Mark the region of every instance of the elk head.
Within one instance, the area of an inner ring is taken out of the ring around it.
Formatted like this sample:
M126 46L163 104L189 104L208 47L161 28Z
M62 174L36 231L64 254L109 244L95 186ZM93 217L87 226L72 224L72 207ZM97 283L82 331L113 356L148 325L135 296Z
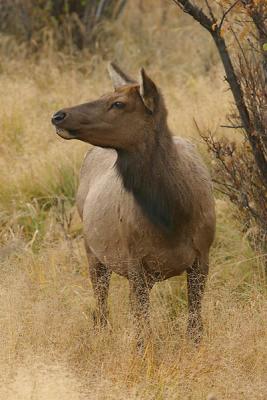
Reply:
M148 77L142 68L140 72L140 83L136 82L119 69L114 63L109 64L109 72L114 88L114 92L104 95L97 100L72 107L62 109L54 114L52 118L52 123L56 128L58 135L65 139L78 139L96 146L107 148L113 148L117 150L130 150L146 141L151 135L151 130L154 132L163 116L166 121L166 110L162 98L158 89L152 80Z

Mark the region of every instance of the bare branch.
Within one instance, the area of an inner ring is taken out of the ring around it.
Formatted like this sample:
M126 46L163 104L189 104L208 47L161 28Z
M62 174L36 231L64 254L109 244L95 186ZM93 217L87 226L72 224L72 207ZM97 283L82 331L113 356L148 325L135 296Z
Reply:
M213 21L204 13L202 9L193 4L188 0L173 0L174 3L181 8L184 12L189 14L206 29L210 32L212 31Z

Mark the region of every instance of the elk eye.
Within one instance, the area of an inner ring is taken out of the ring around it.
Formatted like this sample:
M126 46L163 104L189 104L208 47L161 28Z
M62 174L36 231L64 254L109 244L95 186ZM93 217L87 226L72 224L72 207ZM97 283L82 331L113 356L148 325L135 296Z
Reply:
M125 107L125 104L121 102L114 102L111 107L111 108L122 109Z

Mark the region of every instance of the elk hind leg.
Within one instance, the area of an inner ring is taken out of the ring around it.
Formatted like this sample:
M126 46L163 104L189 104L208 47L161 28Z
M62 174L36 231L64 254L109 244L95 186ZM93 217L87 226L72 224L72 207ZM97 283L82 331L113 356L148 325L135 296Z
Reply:
M208 260L206 257L205 259L197 258L194 263L187 271L187 279L188 301L188 309L189 313L188 320L188 334L197 344L200 340L202 335L203 329L202 319L201 314L201 307L205 286L206 281L208 273Z

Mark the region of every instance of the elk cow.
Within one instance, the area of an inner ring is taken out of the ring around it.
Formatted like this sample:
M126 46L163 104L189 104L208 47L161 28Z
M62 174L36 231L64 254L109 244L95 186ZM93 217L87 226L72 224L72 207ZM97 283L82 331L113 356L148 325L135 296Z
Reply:
M58 111L53 115L52 120L58 134L65 139L78 139L95 146L88 151L82 166L77 197L78 210L83 222L84 238L89 264L90 275L97 305L96 312L98 323L105 324L107 320L107 298L111 273L114 272L129 279L131 302L134 314L142 326L148 325L149 301L149 292L155 283L186 272L188 285L188 305L189 311L188 332L195 340L199 340L202 329L201 314L201 302L208 270L209 250L214 238L215 226L214 201L210 176L193 145L185 139L173 137L167 125L167 111L160 90L141 68L139 83L130 78L115 65L111 63L109 69L114 88L113 92L105 95L94 101Z

